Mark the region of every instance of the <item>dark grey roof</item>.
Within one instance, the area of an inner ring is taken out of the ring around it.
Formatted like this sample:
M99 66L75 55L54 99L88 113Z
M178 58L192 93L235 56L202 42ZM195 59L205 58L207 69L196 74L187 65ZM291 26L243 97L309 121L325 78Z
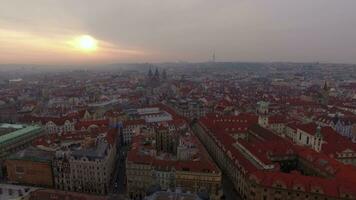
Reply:
M83 157L87 157L89 160L96 159L101 159L105 158L106 154L106 151L109 146L106 142L100 141L95 147L86 149L76 150L71 152L71 155L78 159L79 158Z
M9 160L28 160L42 162L50 162L53 158L55 153L46 151L45 151L31 146L27 148L9 156L8 159Z

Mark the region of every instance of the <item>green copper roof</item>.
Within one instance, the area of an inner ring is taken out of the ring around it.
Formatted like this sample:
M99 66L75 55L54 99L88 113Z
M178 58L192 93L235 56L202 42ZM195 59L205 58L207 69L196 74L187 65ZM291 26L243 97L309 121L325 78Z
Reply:
M41 127L36 125L32 126L25 126L25 127L12 132L4 135L0 136L0 145L5 143L11 140L25 135L34 132L32 131L37 131L41 130Z
M0 124L0 128L8 128L19 129L24 128L24 125L20 124L11 124L3 123L5 124Z

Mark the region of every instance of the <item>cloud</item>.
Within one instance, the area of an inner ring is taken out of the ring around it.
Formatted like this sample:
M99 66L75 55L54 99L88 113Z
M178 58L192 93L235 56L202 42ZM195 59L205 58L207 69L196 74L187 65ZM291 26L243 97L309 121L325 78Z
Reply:
M96 52L87 53L77 48L73 44L73 42L78 35L51 34L41 35L28 32L22 32L14 30L0 29L0 60L4 63L40 63L44 64L49 63L59 63L63 64L70 63L91 63L95 62L100 63L112 62L131 57L144 55L144 52L138 50L124 49L103 40L98 40L98 48Z
M34 1L12 0L2 0L0 11L0 27L14 32L25 33L46 40L50 43L55 39L61 40L66 37L72 37L77 35L88 34L102 41L106 48L107 56L102 55L98 61L136 61L140 62L151 61L174 61L178 60L201 61L208 60L215 49L218 60L253 61L315 61L338 62L356 62L356 14L353 9L356 5L356 1L352 0L337 1L331 0L300 0L296 1L274 0L265 1L257 0L181 0L177 1L169 0L105 0L101 1L93 0L38 0ZM8 48L0 47L0 53L9 52ZM29 55L20 62L30 61ZM18 50L18 54L27 52ZM74 54L79 58L84 59L79 55ZM11 35L5 36L11 38Z

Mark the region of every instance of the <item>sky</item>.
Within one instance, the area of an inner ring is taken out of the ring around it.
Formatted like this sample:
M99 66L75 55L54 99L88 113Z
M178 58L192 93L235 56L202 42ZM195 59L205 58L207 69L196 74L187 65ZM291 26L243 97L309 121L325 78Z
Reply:
M271 62L275 61L356 63L356 0L350 0L167 0L0 0L0 64L75 64L129 62L174 62L179 61L202 62L210 60L214 51L217 61L230 61ZM82 35L89 35L97 40L98 46L96 51L86 52L74 47L71 42Z

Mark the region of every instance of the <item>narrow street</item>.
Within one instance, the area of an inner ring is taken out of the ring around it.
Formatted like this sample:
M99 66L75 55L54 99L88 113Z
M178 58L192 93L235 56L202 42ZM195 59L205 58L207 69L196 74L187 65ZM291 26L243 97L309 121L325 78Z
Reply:
M118 151L117 153L115 170L112 177L110 188L110 198L113 199L125 199L125 159L126 157L125 156L127 152L127 147L121 147Z
M240 200L242 199L235 189L234 188L232 183L229 179L225 174L223 174L222 183L223 195L224 193L225 200Z
M237 192L233 186L233 184L230 180L225 174L226 173L222 172L222 187L224 200L240 200L242 199L238 192ZM190 126L191 129L198 139L200 140L198 136L195 132L194 125L195 122L193 122ZM204 147L205 148L206 148L204 143L202 143ZM207 152L209 152L208 149Z

